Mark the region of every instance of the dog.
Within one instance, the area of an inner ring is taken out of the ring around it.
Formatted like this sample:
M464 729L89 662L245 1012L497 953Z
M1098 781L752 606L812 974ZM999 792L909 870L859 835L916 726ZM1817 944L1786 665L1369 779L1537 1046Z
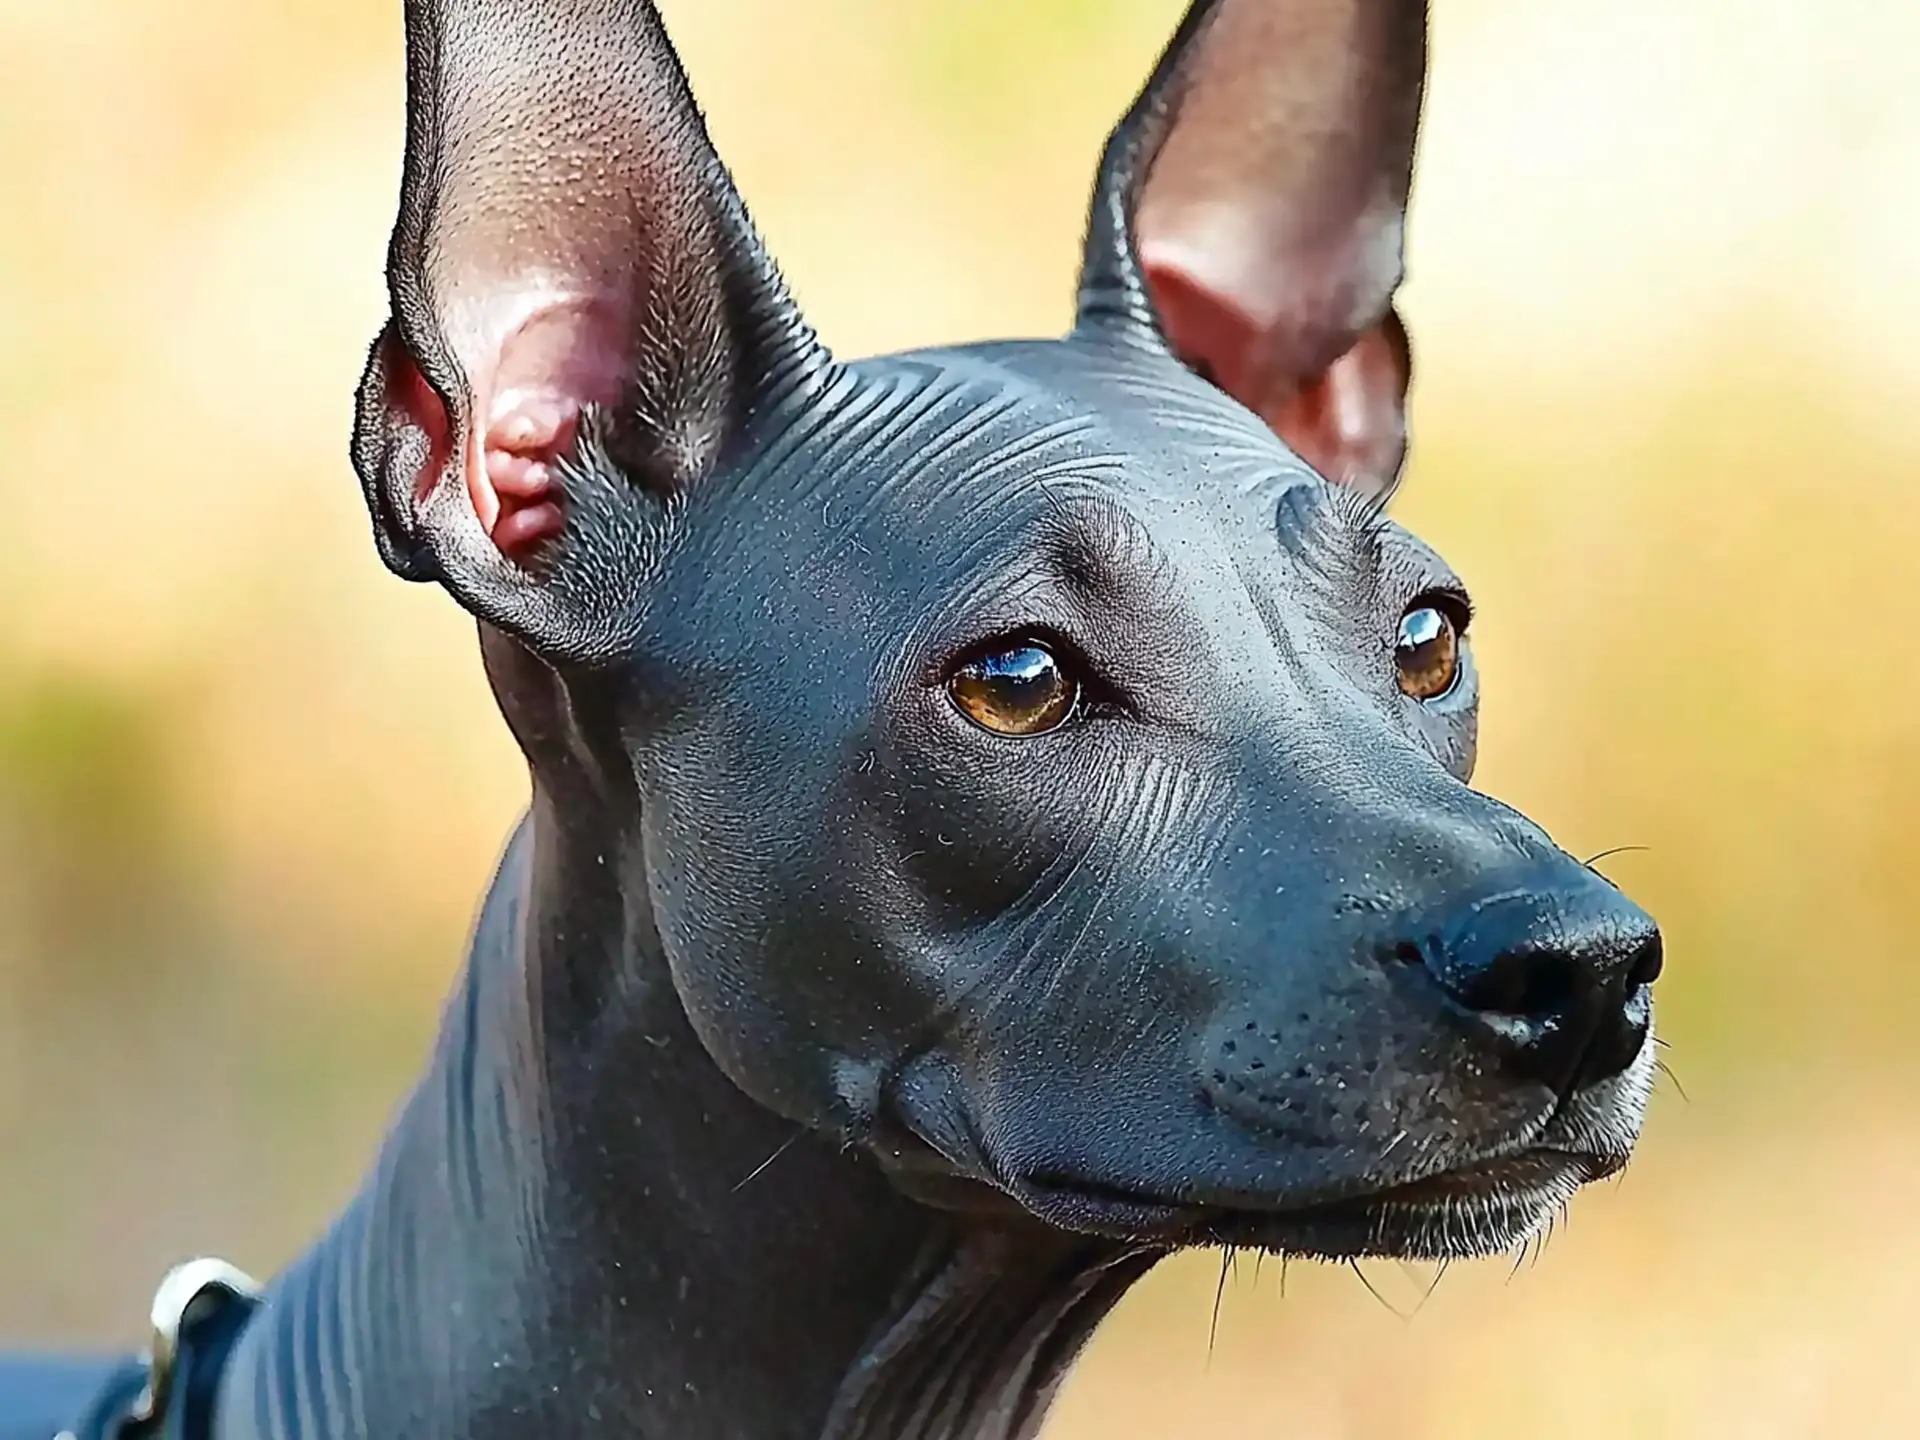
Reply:
M1479 1256L1523 1243L1579 1188L1628 1162L1649 1095L1659 928L1528 819L1471 788L1478 692L1465 583L1384 511L1403 470L1410 346L1394 307L1426 64L1426 6L1413 0L1198 0L1100 157L1070 334L841 361L807 327L716 154L663 26L648 0L408 0L405 175L387 263L392 306L360 384L352 449L381 559L403 579L439 584L476 619L485 672L532 772L532 803L502 859L432 1060L359 1193L323 1238L264 1289L210 1261L168 1277L151 1356L128 1362L15 1361L0 1370L0 1431L296 1440L623 1435L707 1440L1003 1440L1034 1435L1074 1354L1135 1278L1183 1246L1247 1246L1318 1258Z

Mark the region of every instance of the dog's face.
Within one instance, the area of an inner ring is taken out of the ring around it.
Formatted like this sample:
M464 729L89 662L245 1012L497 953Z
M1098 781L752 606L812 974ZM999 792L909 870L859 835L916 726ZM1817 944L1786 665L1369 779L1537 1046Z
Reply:
M1469 789L1478 696L1464 585L1432 551L1381 515L1403 458L1407 345L1391 306L1424 65L1424 7L1387 0L1200 0L1099 167L1077 327L1071 337L836 364L801 324L709 147L659 24L642 0L410 3L409 165L390 269L396 307L364 382L355 450L385 558L404 575L439 578L488 625L496 687L536 770L600 773L600 793L638 797L607 839L632 893L646 893L685 1009L718 1064L764 1106L874 1150L905 1189L941 1206L1018 1207L1063 1227L1171 1243L1220 1239L1329 1254L1469 1254L1519 1242L1579 1185L1625 1163L1650 1085L1649 992L1661 951L1650 920L1524 818Z

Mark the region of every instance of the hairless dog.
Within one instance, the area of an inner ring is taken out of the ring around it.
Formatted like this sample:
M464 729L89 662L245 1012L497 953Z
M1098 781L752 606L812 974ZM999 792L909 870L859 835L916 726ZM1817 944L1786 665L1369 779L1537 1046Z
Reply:
M1134 1279L1179 1247L1232 1244L1316 1257L1481 1255L1524 1242L1581 1186L1627 1162L1649 1094L1654 923L1524 817L1471 789L1477 698L1463 582L1382 510L1402 470L1409 346L1393 307L1425 68L1425 6L1415 0L1199 0L1100 159L1071 334L854 361L835 360L806 326L715 153L661 23L647 0L407 0L407 158L388 264L392 309L364 372L352 450L381 556L403 578L439 583L477 619L485 672L532 771L531 809L507 847L432 1060L361 1190L323 1239L262 1290L204 1263L169 1277L150 1363L14 1362L0 1383L16 1432L302 1440L621 1435L723 1440L1002 1440L1033 1435L1075 1352Z

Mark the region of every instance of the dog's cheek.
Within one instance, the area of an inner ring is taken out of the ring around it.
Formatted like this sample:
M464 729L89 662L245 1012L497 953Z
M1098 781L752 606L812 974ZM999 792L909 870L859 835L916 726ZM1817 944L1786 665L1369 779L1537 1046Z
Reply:
M863 817L889 870L903 879L938 928L957 931L991 924L1027 906L1094 844L1111 805L1084 777L1116 768L1104 755L1085 756L1077 739L1054 735L1027 741L974 742L969 754L931 743L915 728L879 744L849 781L847 812Z

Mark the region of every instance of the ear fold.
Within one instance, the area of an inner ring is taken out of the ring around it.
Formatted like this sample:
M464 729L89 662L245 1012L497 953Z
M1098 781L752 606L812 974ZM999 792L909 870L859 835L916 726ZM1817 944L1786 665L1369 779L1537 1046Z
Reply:
M1329 477L1381 494L1396 482L1406 448L1405 401L1411 353L1391 300L1403 274L1403 234L1425 70L1426 7L1422 0L1196 0L1143 93L1111 137L1098 177L1081 284L1080 327L1116 330L1165 347L1264 418L1295 451Z
M353 451L387 564L410 578L443 578L469 607L512 628L555 567L563 569L583 511L610 505L609 472L633 489L632 502L682 491L717 460L757 406L822 355L783 290L714 151L658 15L648 0L407 0L407 142L400 208L387 259L392 317L375 344L360 391Z

